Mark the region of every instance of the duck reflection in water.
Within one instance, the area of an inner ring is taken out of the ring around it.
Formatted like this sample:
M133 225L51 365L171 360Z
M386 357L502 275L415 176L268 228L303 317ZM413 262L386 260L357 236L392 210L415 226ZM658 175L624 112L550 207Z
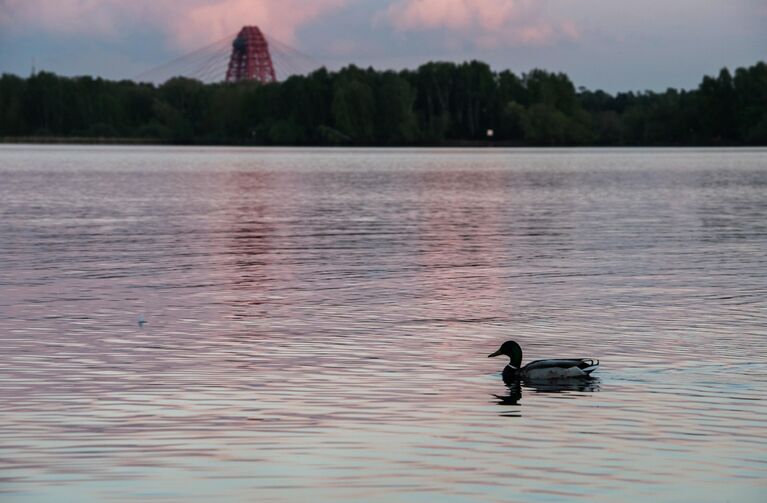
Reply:
M600 391L600 378L589 377L587 378L576 378L552 380L538 380L524 379L506 380L504 381L507 387L507 394L504 395L492 394L498 400L496 403L503 406L520 406L520 400L522 399L523 389L527 392L540 393L566 393L575 392L588 393ZM502 414L503 415L518 416L518 413Z

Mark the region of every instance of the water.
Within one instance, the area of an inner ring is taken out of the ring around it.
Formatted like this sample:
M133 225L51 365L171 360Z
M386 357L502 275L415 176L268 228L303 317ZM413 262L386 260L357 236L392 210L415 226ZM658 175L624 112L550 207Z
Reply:
M5 501L585 501L765 501L767 481L767 150L298 150L0 146L0 500ZM597 381L580 386L506 388L499 377L503 362L485 357L509 337L522 344L526 359L581 356L601 359Z

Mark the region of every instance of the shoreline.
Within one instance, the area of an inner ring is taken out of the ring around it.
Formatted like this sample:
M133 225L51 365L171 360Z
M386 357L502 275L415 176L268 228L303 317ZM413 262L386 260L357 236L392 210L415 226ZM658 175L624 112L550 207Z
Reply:
M12 145L18 144L61 145L112 145L209 147L306 148L428 148L518 148L634 148L754 148L767 147L767 144L721 143L713 144L633 144L629 145L595 144L567 144L547 145L527 144L523 142L505 141L455 140L436 143L419 143L390 145L372 144L273 144L238 142L176 142L153 138L113 137L57 136L7 136L0 138L0 144Z

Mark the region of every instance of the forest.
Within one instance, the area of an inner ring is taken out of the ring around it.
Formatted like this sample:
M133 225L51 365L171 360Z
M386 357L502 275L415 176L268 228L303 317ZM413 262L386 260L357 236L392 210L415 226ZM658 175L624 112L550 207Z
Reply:
M435 145L582 146L710 146L767 145L767 65L763 61L746 68L722 69L717 76L704 76L696 89L610 93L577 88L566 74L536 69L519 75L508 70L497 72L485 63L473 61L464 63L430 62L414 70L384 71L349 66L337 71L319 70L269 85L252 82L206 84L186 78L174 78L160 85L87 77L64 77L43 71L26 78L5 74L0 79L0 139L7 141L54 140L63 141L124 141L178 144L373 146Z

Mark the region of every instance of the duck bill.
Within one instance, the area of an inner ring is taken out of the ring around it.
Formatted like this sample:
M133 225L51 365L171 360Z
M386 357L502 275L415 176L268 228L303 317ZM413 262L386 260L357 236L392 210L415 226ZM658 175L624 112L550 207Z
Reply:
M494 357L498 356L502 354L501 350L499 348L499 350L487 356L489 357L487 358Z

